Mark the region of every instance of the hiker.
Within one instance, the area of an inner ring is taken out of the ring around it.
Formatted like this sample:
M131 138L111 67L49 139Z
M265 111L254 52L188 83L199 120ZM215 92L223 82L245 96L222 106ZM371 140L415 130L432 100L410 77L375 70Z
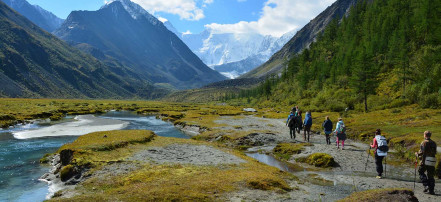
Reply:
M434 178L435 170L436 158L435 158L437 146L435 142L430 139L432 135L430 131L425 131L424 134L424 138L425 140L421 143L420 150L414 154L421 160L421 162L418 171L419 175L424 187L424 192L432 195L436 194L434 192L435 182ZM427 172L427 177L425 173L425 172Z
M295 139L296 134L295 134L296 118L293 111L291 111L286 122L286 126L290 127L289 128L290 133L290 137L291 139Z
M377 129L375 133L375 137L373 139L373 143L369 146L374 149L376 150L374 152L375 156L375 160L377 175L376 179L382 179L383 167L383 160L387 155L388 148L387 145L387 141L385 137L381 135L381 130L379 129Z
M294 128L296 128L298 134L299 133L300 135L300 131L301 131L303 127L301 126L303 126L302 119L302 111L300 110L299 109L296 113L295 118L296 116L296 120Z
M331 143L330 139L330 135L332 132L333 124L332 126L332 122L329 117L330 116L326 116L324 123L322 125L323 129L324 127L324 132L326 137L326 141L327 145L330 145Z
M336 139L336 143L337 149L339 149L340 144L340 140L342 143L342 148L340 149L344 150L344 143L346 139L346 135L345 132L346 128L342 119L343 118L339 118L337 124L336 123L336 128L334 132L335 133L337 137Z
M303 123L304 127L304 141L306 141L306 139L309 143L310 139L310 132L312 124L312 121L311 112L307 111L309 112L306 112L305 118ZM307 139L306 137L306 133L308 134Z
M294 111L295 109L294 113L295 111L295 116L298 116L299 111L300 111L298 106L295 106L295 107Z

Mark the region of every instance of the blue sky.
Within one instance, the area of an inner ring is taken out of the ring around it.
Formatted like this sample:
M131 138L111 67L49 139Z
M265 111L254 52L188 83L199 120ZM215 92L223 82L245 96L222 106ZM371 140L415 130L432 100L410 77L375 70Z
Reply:
M137 3L156 16L167 19L181 32L185 32L198 33L208 28L220 33L242 33L253 32L268 35L279 36L291 30L298 30L322 11L328 6L332 4L335 0L131 0ZM72 10L98 10L105 2L105 0L27 0L32 4L36 4L62 18L66 18Z

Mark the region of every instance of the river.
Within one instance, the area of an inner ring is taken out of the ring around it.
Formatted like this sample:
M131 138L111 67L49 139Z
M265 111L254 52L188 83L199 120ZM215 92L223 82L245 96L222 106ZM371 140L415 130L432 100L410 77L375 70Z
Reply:
M153 116L141 116L131 112L122 111L122 112L113 111L101 115L69 116L59 122L54 123L43 121L25 125L17 126L13 128L0 130L0 201L44 201L49 192L47 183L38 180L40 176L47 172L51 167L39 164L39 160L45 153L53 153L60 147L65 144L73 141L79 136L90 132L115 129L131 130L136 129L141 129L152 130L159 136L183 138L190 138L178 130L171 124L157 119Z

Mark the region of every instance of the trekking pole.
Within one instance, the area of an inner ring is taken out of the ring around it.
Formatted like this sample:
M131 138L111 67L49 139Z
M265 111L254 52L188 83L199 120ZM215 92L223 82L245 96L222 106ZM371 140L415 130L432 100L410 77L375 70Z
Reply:
M365 172L367 169L367 167L370 154L371 147L369 145L369 150L367 156L365 167Z
M387 154L385 157L385 177L387 177Z
M415 167L414 171L415 169L414 176L414 187L413 191L415 191L416 183L416 176L418 161L418 156L416 155Z

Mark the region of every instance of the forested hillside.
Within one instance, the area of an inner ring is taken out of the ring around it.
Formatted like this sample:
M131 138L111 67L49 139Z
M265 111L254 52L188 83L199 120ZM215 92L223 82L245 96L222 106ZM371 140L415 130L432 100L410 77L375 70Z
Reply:
M396 107L413 103L417 103L424 107L441 107L441 0L375 0L373 1L361 1L351 9L350 14L340 21L333 20L315 43L311 44L310 48L290 59L289 64L280 77L274 76L268 79L257 88L241 92L240 95L228 95L229 98L237 96L245 98L249 101L265 105L290 105L297 104L311 110L326 110L341 111L347 107L359 110L366 110Z

